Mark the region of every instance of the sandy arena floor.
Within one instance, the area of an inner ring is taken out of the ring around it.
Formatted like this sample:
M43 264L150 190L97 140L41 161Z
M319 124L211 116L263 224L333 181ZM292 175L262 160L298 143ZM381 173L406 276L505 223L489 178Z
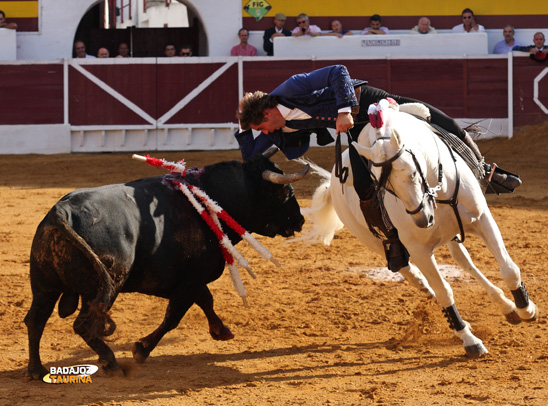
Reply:
M3 287L0 292L0 405L131 405L354 405L375 404L398 405L548 405L548 345L547 322L543 315L547 310L548 220L548 123L519 131L512 140L490 140L479 144L488 159L520 174L525 184L513 195L487 196L509 252L522 271L522 278L542 314L538 322L509 325L477 284L466 276L450 277L460 314L470 322L491 353L479 360L467 360L459 340L452 334L438 306L425 300L406 282L374 279L366 275L366 268L384 266L384 260L366 250L346 229L339 233L331 246L304 247L302 243L259 237L260 242L270 249L283 266L279 269L263 260L243 242L237 246L250 262L259 279L253 280L242 273L251 308L244 308L226 273L210 286L216 301L216 311L236 336L232 341L216 342L210 338L204 314L194 305L176 330L168 333L143 366L134 363L131 353L132 342L154 330L162 320L167 301L138 294L121 294L111 312L118 327L110 344L120 361L133 367L131 377L113 379L100 371L92 376L93 384L49 385L27 379L27 332L23 319L32 301L28 273L30 244L38 224L54 203L71 189L123 182L164 172L130 159L130 154L100 154L0 156L0 275ZM45 367L97 364L97 357L72 330L74 315L60 320L55 311L47 324L40 348ZM495 283L504 289L496 263L477 238L469 236L466 245L477 266ZM171 160L184 158L190 166L202 166L223 160L240 159L237 151L220 152L153 153ZM319 179L308 177L294 185L301 205L306 207ZM334 156L333 148L313 148L307 156L329 170ZM447 249L438 250L438 263L452 265ZM276 159L287 172L298 167L277 155Z

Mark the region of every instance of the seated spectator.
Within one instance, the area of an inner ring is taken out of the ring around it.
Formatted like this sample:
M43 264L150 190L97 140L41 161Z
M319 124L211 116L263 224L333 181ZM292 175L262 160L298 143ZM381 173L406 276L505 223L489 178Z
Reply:
M474 13L470 8L467 8L462 11L461 15L463 23L455 26L451 29L453 33L472 33L483 32L486 30L483 26L476 23Z
M493 51L494 54L506 54L512 50L516 46L521 46L525 45L518 40L514 39L515 30L512 25L506 25L503 29L503 35L504 39L496 44Z
M238 33L238 36L240 40L240 44L233 47L230 54L232 56L256 56L257 52L256 48L249 44L248 45L249 33L246 28L241 28Z
M109 58L109 52L107 48L101 47L98 51L97 58Z
M126 43L120 43L119 45L117 58L125 58L130 57L129 48L128 44Z
M85 43L79 40L74 43L74 50L76 58L96 58L95 56L87 54L86 51Z
M164 56L167 57L175 57L176 53L176 47L174 43L170 42L169 42L165 44L164 49Z
M263 40L263 48L268 56L273 56L273 42L274 38L282 36L291 36L291 32L284 28L286 18L285 14L281 13L277 13L274 18L274 26L269 28L264 31Z
M435 28L431 26L430 18L426 17L421 17L418 22L418 25L417 25L410 30L410 34L437 34L437 32Z
M179 52L179 56L182 57L189 57L193 55L192 51L192 47L189 45L185 44L185 46L184 44Z
M292 31L292 36L299 37L303 36L306 37L313 37L322 35L321 30L317 25L310 25L309 18L307 14L301 13L296 17L297 26Z
M370 26L363 29L361 33L363 35L382 35L389 34L389 29L386 27L382 26L382 23L381 16L377 14L375 14L370 17Z
M545 37L542 32L538 32L534 34L533 41L535 45L523 46L516 46L512 49L515 51L529 52L531 58L540 61L545 61L547 58L548 50L548 46L545 45Z
M7 22L6 19L5 13L2 11L0 11L0 28L14 29L15 30L18 28L17 24L12 22L10 23Z
M353 35L353 32L348 30L344 30L342 26L342 23L338 20L332 20L331 25L332 31L322 35L329 36L336 36L340 38L346 35Z

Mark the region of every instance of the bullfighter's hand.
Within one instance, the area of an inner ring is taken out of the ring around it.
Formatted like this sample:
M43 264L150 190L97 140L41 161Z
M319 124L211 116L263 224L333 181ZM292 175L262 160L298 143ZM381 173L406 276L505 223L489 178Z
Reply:
M336 120L336 132L338 133L342 132L346 132L354 126L354 121L352 116L351 113L339 113Z

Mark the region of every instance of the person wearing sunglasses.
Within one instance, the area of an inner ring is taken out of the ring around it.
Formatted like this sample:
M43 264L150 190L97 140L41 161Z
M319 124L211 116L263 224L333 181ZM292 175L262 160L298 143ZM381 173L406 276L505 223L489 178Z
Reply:
M292 36L297 37L305 36L306 37L311 37L320 36L322 33L321 28L316 25L310 25L309 18L307 14L301 13L296 18L297 25L292 31Z
M472 33L483 32L486 30L483 26L476 23L474 13L470 8L466 8L461 12L462 19L462 23L457 25L452 28L452 33Z
M191 46L187 45L183 45L180 51L179 52L179 56L182 57L188 57L192 56L192 50Z
M362 35L382 35L389 34L389 29L386 27L382 25L382 19L380 15L379 14L375 14L370 17L370 23L369 27L365 27L361 32Z

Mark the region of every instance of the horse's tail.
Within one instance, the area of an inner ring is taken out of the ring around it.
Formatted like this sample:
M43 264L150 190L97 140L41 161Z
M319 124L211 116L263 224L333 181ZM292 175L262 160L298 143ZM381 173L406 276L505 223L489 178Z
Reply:
M300 159L301 162L310 164L311 172L319 176L322 182L313 195L310 208L301 209L303 213L312 226L309 230L305 231L303 236L296 239L310 242L311 243L321 242L326 245L330 245L335 233L344 227L336 212L332 203L331 194L331 173L310 161L306 160Z

